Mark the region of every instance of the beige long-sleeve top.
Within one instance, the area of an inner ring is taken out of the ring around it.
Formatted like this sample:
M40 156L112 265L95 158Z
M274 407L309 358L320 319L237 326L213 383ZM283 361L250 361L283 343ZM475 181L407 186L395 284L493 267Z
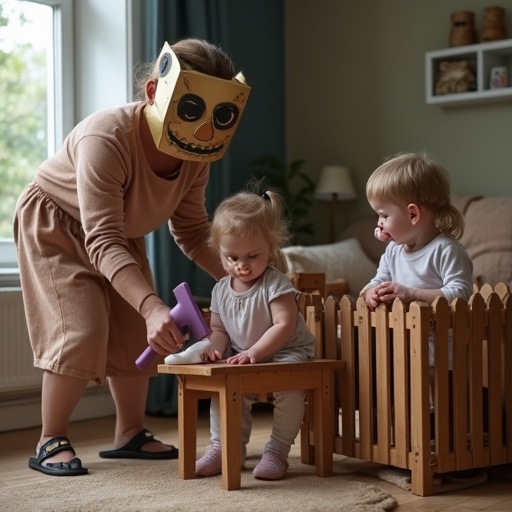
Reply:
M184 161L178 177L168 181L155 174L147 162L141 141L140 124L144 102L135 102L122 107L101 111L90 116L77 125L65 140L62 149L39 166L35 179L59 207L81 223L85 234L85 248L93 266L111 282L120 294L139 311L142 303L151 291L137 274L137 263L128 250L127 239L143 237L167 221L171 233L184 253L194 261L204 251L208 251L207 242L210 227L205 204L205 190L209 176L209 164ZM129 266L129 272L118 272Z

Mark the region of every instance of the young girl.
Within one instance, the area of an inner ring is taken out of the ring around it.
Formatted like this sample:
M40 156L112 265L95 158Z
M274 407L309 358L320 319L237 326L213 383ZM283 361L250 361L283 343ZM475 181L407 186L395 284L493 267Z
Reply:
M287 268L279 248L289 239L287 223L284 219L282 199L274 192L269 191L261 195L249 192L241 192L224 200L216 210L211 229L210 246L219 253L222 264L228 275L219 281L212 291L210 337L194 345L184 352L166 357L165 363L187 363L226 358L229 364L251 364L263 362L293 362L311 359L314 355L314 338L307 328L297 305L297 292L284 272ZM275 393L274 421L271 435L260 461L252 472L255 479L276 480L284 476L288 467L287 459L290 449L299 431L303 417L305 392L300 390ZM211 401L211 445L205 455L196 462L196 473L200 476L212 476L221 473L220 421L218 396ZM244 399L242 427L242 457L243 465L251 428L251 409L256 397L245 395Z
M406 302L417 300L432 303L436 297L443 296L450 302L456 298L469 299L472 293L472 261L458 240L462 236L464 225L462 215L450 202L449 178L446 170L423 153L415 154L401 154L384 162L369 178L366 188L368 202L379 216L376 235L380 240L389 242L379 264L376 276L363 289L361 293L369 307L374 308L382 302L392 302L396 297ZM434 366L434 343L431 335L429 346L429 366ZM452 368L452 350L450 346L449 367Z

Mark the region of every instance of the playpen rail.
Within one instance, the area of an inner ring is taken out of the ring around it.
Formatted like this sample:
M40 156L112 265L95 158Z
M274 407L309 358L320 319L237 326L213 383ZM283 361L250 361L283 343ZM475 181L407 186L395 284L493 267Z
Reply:
M502 283L493 289L485 286L468 301L457 299L450 304L441 296L431 305L420 302L407 304L395 299L391 307L382 305L371 311L362 298L356 299L346 295L339 302L332 297L305 307L308 325L320 340L319 357L340 358L346 362L345 371L337 373L336 406L339 414L334 445L335 453L412 470L412 493L423 495L433 494L433 474L512 462L512 301L508 288ZM435 366L429 366L429 337L433 335L435 342ZM453 358L449 357L452 345L448 341L451 334L453 341Z

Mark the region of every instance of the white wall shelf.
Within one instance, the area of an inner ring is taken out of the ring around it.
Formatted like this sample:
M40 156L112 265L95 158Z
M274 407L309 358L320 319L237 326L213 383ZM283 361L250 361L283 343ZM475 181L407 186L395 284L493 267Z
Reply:
M469 103L477 103L493 101L512 101L512 39L491 42L426 52L425 59L426 103L443 106L451 106ZM459 60L474 60L476 67L476 90L462 93L455 93L440 95L435 95L435 86L439 76L439 64L443 61L456 61ZM509 87L494 89L490 89L490 79L491 69L497 66L504 66L508 68Z

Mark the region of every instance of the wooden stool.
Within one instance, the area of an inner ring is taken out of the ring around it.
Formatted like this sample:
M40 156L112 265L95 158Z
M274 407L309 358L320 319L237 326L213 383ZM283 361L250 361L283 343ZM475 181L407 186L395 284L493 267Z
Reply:
M309 362L291 363L268 363L241 365L232 365L225 363L197 364L193 365L158 365L158 372L177 375L179 384L178 420L179 436L179 476L182 480L195 478L198 400L218 392L220 401L222 460L222 488L226 490L241 489L241 439L242 395L268 393L281 391L303 389L309 392L312 401L307 406L313 408L315 457L316 475L320 477L331 476L333 469L334 428L333 371L344 367L344 361L318 359Z

